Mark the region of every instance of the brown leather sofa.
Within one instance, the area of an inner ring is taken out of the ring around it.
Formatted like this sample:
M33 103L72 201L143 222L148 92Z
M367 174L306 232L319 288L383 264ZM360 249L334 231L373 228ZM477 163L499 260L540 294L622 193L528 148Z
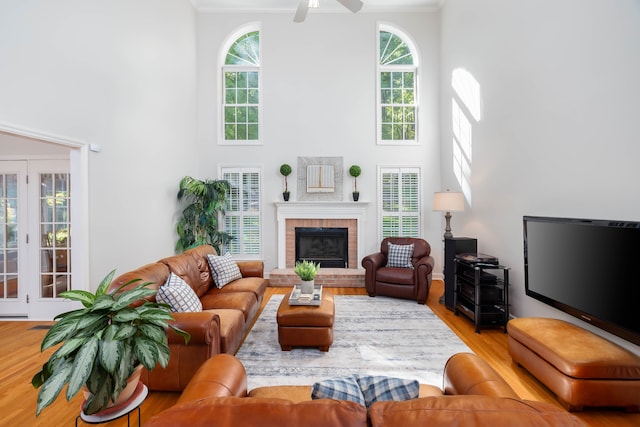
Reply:
M434 265L434 259L430 256L431 248L428 242L422 239L416 238L390 237L382 240L379 252L365 256L360 263L365 270L365 287L369 296L388 296L398 298L415 300L421 304L425 303L429 293ZM414 244L412 260L413 269L392 267L387 266L389 250L388 243L399 245Z
M268 283L263 277L263 261L237 261L242 277L219 289L214 285L206 254L216 254L215 248L206 244L186 251L182 254L168 257L141 267L123 274L114 279L109 288L113 290L134 279L140 279L144 282L152 282L150 286L156 290L166 282L171 272L181 277L195 291L203 305L203 312L173 313L174 325L190 334L190 342L185 346L184 338L169 330L168 338L170 351L170 360L166 369L158 366L150 372L144 369L140 379L152 390L179 391L184 389L200 366L211 357L220 353L235 354L252 324L262 301ZM149 299L155 300L155 295Z
M369 409L355 402L326 399L311 400L311 386L276 386L262 387L247 391L247 376L241 362L233 356L221 354L209 359L197 372L175 405L149 419L144 427L183 426L196 427L200 426L221 427L241 426L271 427L294 426L317 427L400 426L422 425L440 427L461 426L490 427L513 426L586 426L580 420L563 409L548 403L521 400L506 382L485 362L474 354L460 353L451 357L445 366L443 389L428 385L421 385L419 398L401 402L389 401L375 402Z

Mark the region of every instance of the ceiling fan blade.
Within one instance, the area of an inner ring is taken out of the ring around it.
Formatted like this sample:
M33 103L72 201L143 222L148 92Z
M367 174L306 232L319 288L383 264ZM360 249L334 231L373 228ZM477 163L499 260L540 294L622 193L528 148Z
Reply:
M355 13L359 11L362 7L364 3L360 0L337 0L337 1L352 12Z
M306 17L308 10L308 1L306 0L300 0L294 18L294 22L299 23L304 21Z

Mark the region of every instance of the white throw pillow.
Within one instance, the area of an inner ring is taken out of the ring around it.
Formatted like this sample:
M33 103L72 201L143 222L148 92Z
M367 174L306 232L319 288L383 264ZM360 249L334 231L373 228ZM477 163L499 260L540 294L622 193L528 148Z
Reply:
M171 272L170 275L166 283L158 289L156 297L156 302L160 303L169 304L171 312L198 312L202 311L202 303L193 290L183 279Z
M242 278L240 270L236 262L232 258L231 253L226 253L225 255L217 256L210 254L207 255L208 260L211 270L214 282L218 288L220 288L233 281Z

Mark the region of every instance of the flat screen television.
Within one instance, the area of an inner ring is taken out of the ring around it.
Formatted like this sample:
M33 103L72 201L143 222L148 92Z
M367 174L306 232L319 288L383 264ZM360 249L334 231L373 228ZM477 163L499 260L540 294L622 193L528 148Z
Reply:
M640 346L640 222L523 216L524 236L524 255L525 289L527 295Z

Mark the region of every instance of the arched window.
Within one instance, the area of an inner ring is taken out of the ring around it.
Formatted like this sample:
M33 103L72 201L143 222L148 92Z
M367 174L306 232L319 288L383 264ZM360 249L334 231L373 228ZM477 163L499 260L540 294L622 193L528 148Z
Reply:
M223 50L222 73L222 143L231 144L256 144L260 142L260 91L260 32L255 24L249 28L244 28L229 38L228 47Z
M377 84L378 122L378 144L417 143L418 126L418 57L415 49L409 37L399 30L388 25L381 24L378 28L378 61Z

